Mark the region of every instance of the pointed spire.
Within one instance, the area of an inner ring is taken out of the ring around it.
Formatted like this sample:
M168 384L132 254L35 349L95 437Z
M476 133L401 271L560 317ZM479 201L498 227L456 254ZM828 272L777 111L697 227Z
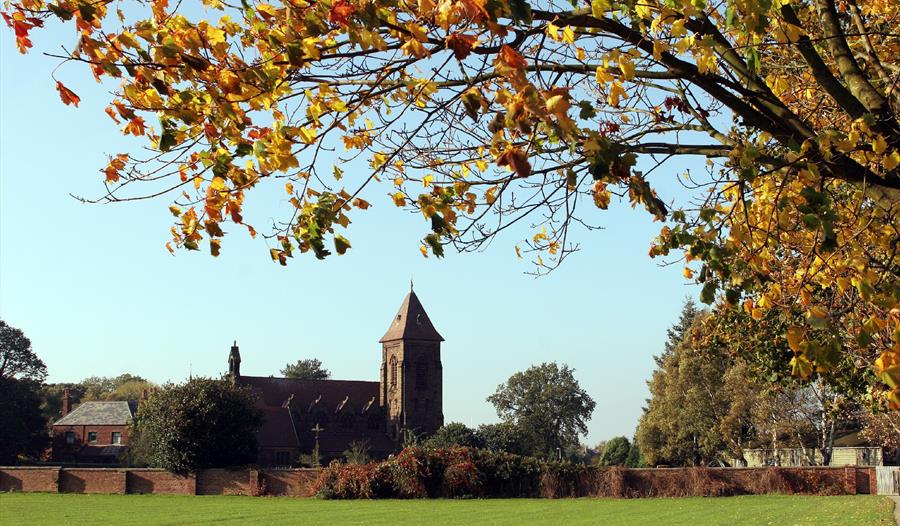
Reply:
M424 308L413 290L411 280L411 289L401 305L388 330L379 341L383 342L401 340L444 341L432 324Z

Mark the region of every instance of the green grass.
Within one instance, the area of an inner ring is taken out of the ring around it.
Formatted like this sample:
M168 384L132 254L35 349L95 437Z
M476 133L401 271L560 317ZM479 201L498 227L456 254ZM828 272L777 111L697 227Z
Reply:
M0 495L0 524L29 526L75 524L156 525L207 524L299 524L304 526L357 524L401 526L558 524L563 525L684 525L695 526L718 525L802 525L893 526L891 515L893 503L886 498L869 496L818 497L800 496L748 496L724 498L641 499L595 499L437 500L325 501L312 499L241 497L233 496L97 495L18 493Z

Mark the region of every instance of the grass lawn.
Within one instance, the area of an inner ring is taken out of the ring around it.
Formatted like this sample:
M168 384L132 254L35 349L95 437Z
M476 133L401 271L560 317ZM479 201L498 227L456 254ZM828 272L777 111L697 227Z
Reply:
M722 498L644 499L596 499L436 500L328 501L284 497L270 498L226 496L106 495L0 493L0 524L29 526L75 524L155 525L196 524L298 524L305 526L357 524L401 526L554 524L571 525L684 525L695 526L718 525L801 525L894 526L891 516L893 503L886 498L869 496L816 497L800 496L749 496Z

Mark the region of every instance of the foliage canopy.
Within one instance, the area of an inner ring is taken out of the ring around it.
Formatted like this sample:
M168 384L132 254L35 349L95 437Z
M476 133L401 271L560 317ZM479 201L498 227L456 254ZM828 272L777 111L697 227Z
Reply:
M234 385L230 381L196 378L179 385L169 384L153 392L139 407L133 423L130 442L135 464L143 463L178 473L190 472L205 468L240 465L252 462L256 459L256 433L262 424L262 416L255 407L254 396L248 388Z
M30 341L20 329L10 326L4 321L0 319L0 378L15 378L39 382L43 382L47 375L47 369L45 364L32 350Z
M494 394L488 397L488 401L493 404L499 417L505 422L514 426L521 436L527 451L531 454L554 457L566 450L579 445L578 436L587 433L587 423L597 403L580 386L574 376L574 370L567 366L550 362L530 367L524 371L513 374L508 380L499 386Z
M551 269L577 248L572 227L593 225L591 205L605 210L616 195L665 222L649 254L685 260L685 276L703 283L702 300L740 306L756 318L775 308L796 311L804 316L790 328L790 369L800 378L833 366L843 352L861 351L881 381L874 398L900 408L900 287L897 256L900 173L898 3L893 0L598 0L566 3L556 0L245 0L238 4L204 0L208 20L177 2L146 0L119 10L111 2L78 0L7 0L4 17L23 53L31 46L30 33L50 18L69 24L78 35L78 45L60 59L83 62L95 77L121 80L106 111L126 134L147 138L152 154L116 153L103 170L107 202L168 195L175 220L170 248L199 249L203 240L217 256L229 221L257 235L241 216L246 197L265 181L280 181L289 199L270 232L272 258L284 265L297 252L344 254L352 245L339 231L371 204L360 196L366 186L381 182L396 205L421 211L430 228L420 247L424 255L442 256L446 244L473 251L515 224L535 226L516 253L531 252L538 272ZM674 206L657 193L648 176L671 172L669 161L682 156L706 157L708 170L682 178L695 192L691 203ZM342 165L358 157L369 164L366 174L345 174ZM61 101L77 106L80 97L57 80ZM335 163L321 163L328 151L341 149ZM854 342L839 341L838 329L853 335Z

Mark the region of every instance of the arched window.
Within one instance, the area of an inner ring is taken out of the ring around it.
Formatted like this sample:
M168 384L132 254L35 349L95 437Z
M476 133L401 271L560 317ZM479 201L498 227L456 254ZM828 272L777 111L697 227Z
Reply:
M396 386L397 382L397 361L395 356L392 356L390 360L390 386Z
M415 383L416 389L426 389L428 386L428 369L429 365L426 356L421 356L416 360Z

